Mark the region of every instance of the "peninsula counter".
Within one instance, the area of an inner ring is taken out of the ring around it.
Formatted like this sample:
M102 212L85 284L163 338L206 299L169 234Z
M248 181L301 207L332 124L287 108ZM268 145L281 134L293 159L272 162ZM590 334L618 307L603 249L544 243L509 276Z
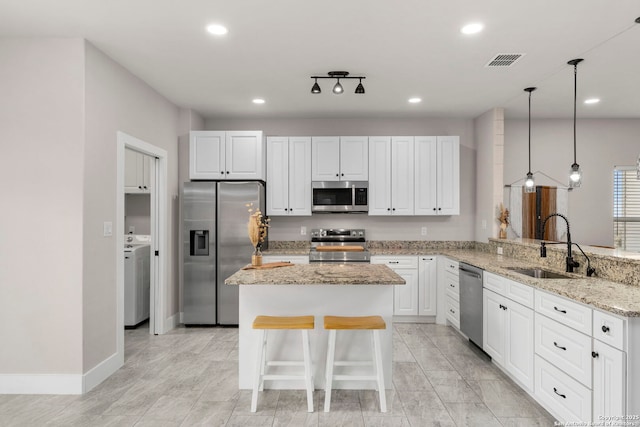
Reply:
M348 316L381 315L385 321L388 329L381 331L381 345L386 387L391 388L392 381L393 285L404 285L406 281L386 266L358 263L337 265L316 263L258 270L240 270L226 280L225 284L231 286L239 285L239 389L251 389L260 341L260 332L252 329L252 322L257 315L288 316L315 315L315 330L310 331L311 351L313 366L314 385L316 389L324 389L324 379L328 333L323 327L323 315ZM339 333L336 345L336 360L370 360L372 356L370 334L359 331L344 331ZM282 360L302 360L302 348L298 331L276 331L269 336L268 358ZM334 382L334 388L357 389L375 389L373 380L370 384L359 382ZM284 383L270 381L265 383L265 388L304 388L303 381L292 387L290 382Z

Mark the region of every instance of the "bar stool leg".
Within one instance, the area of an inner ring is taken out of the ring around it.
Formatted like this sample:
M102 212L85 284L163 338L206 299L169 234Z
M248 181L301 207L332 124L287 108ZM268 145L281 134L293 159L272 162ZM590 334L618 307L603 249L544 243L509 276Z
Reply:
M259 391L264 391L264 379L267 362L267 345L269 330L265 329L263 335L262 358L260 374L260 378Z
M381 412L387 412L386 401L386 397L384 381L384 372L382 362L382 358L380 340L379 330L373 330L374 351L375 355L375 364L378 390L379 394Z
M301 330L302 334L302 339L304 360L305 376L305 381L307 396L308 412L313 412L313 388L311 367L310 344L308 330Z
M333 373L333 369L335 354L336 330L329 330L329 335L327 355L326 371L325 388L325 393L324 412L329 412L330 408L330 404L331 396Z
M266 348L267 330L263 330L262 333L261 348L258 354L255 372L254 382L252 394L251 408L251 412L257 412L257 407L258 389L262 386L263 382L264 368L264 359L266 352Z

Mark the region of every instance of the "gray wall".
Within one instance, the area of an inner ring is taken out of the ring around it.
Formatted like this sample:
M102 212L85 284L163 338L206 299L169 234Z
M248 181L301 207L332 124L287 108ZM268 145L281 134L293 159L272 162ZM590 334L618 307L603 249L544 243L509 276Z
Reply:
M150 235L150 194L125 194L125 233L129 233L129 227L132 226L136 229L132 234L141 234Z
M267 136L305 136L396 135L460 135L461 172L460 183L461 188L460 207L461 212L460 216L442 217L369 217L365 215L336 215L316 214L310 217L273 217L269 235L271 240L309 240L309 235L304 236L300 234L300 228L331 227L341 226L367 228L369 239L376 240L474 240L475 204L475 150L473 128L473 121L468 119L446 119L442 118L408 119L387 118L373 119L211 119L206 121L205 126L206 130L237 130L248 129L263 130ZM427 226L427 236L421 236L420 228Z
M640 119L616 119L588 120L577 120L577 160L583 171L583 182L580 188L569 192L569 217L571 224L572 239L578 243L612 246L613 242L612 206L613 202L613 168L617 165L635 165L640 153ZM541 171L564 183L568 183L568 173L573 160L573 119L564 120L556 119L532 119L532 171ZM512 120L505 120L505 146L504 179L506 185L524 178L527 171L527 162L528 124L527 120Z

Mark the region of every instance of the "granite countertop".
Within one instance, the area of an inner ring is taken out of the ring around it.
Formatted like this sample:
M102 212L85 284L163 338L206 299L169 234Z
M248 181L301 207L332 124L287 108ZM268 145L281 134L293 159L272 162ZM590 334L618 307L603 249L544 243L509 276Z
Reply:
M291 266L258 270L240 270L225 280L225 285L404 285L406 281L386 265L360 264L327 264L318 263L314 264L298 264Z
M534 263L484 252L469 250L443 250L438 253L459 261L464 262L524 284L572 299L624 317L640 317L640 287L627 285L601 279L597 277L590 277L542 267ZM526 268L539 267L573 277L570 279L538 279L509 270L508 267Z

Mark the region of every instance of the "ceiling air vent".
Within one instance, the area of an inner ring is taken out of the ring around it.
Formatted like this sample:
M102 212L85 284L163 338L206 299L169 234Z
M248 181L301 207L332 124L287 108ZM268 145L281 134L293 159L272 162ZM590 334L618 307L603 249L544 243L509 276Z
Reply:
M484 67L496 67L500 68L507 67L511 67L522 58L524 54L502 54L498 54L489 61Z

